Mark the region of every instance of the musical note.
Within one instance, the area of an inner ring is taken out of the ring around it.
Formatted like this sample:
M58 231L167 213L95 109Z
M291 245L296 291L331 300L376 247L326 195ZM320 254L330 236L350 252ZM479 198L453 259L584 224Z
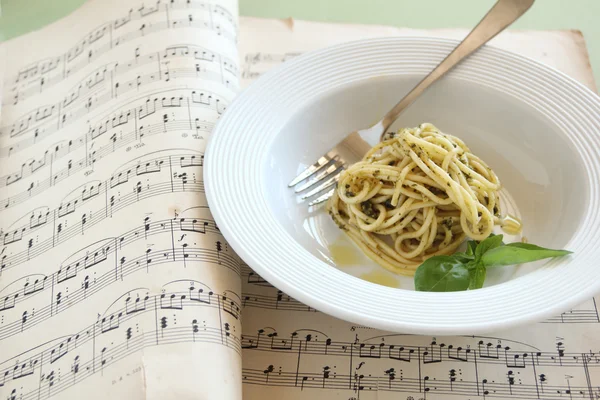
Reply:
M28 312L26 311L24 311L21 318L21 332L23 332L25 324L27 323L28 317Z
M12 232L8 232L4 234L3 243L5 245L6 245L22 240L23 236L23 234L26 230L26 228L21 228L20 230L16 230Z
M2 306L0 310L1 311L7 310L15 307L16 302L16 298L20 295L17 293L11 296L10 295L5 297L4 298L2 302Z
M192 321L192 335L193 341L194 343L196 339L196 335L199 331L197 318Z
M62 292L59 292L56 294L55 307L56 312L58 312L60 311L59 307L62 301Z
M239 319L240 309L239 305L238 304L235 300L231 299L226 296L222 296L221 303L222 310L231 315L236 319Z
M84 279L82 284L81 287L83 290L83 294L85 299L87 296L87 290L89 289L90 283L90 279L88 274Z
M265 383L268 384L269 374L273 372L274 371L274 367L273 365L269 365L263 372L265 375Z
M73 380L74 382L77 380L77 376L80 371L80 364L79 360L80 356L75 356L71 368L71 372L73 375Z
M40 279L39 278L35 279L33 283L29 282L29 281L24 284L23 292L24 296L31 295L42 290L44 290L46 279L47 281L47 276L44 276L44 278Z
M120 312L116 315L112 314L108 317L103 317L101 320L101 332L104 333L108 332L115 329L118 329L120 325L120 319L124 313Z

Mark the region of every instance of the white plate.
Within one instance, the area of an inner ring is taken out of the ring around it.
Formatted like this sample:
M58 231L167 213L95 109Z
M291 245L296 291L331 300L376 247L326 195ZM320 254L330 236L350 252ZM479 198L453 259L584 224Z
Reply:
M418 38L386 38L350 43L306 54L263 76L234 101L215 128L207 150L204 176L210 208L228 242L249 266L276 287L312 307L345 320L392 331L425 334L471 334L505 328L522 323L536 321L564 311L600 292L600 255L599 244L600 98L567 76L534 61L490 47L480 50L434 85L402 115L393 127L412 126L429 121L445 132L459 136L496 171L506 189L511 207L522 216L528 241L546 247L574 250L574 256L504 269L490 275L483 290L449 293L414 292L410 279L398 280L399 288L389 288L354 277L364 272L360 268L377 268L365 258L363 267L336 268L329 249L345 239L326 213L309 213L286 186L290 179L349 132L373 124L456 46L456 41Z

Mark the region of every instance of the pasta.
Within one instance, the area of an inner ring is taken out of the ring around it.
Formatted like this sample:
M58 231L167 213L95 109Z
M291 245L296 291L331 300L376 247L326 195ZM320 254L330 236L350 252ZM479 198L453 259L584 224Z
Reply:
M501 219L498 191L501 187L499 179L483 160L473 154L459 138L443 133L431 124L425 123L415 128L406 128L388 135L365 155L362 160L342 172L336 189L327 204L327 209L332 218L369 257L384 267L399 274L413 275L415 270L425 259L437 255L453 254L465 239L482 240L489 236L495 224L513 233L520 231L520 221L514 218Z

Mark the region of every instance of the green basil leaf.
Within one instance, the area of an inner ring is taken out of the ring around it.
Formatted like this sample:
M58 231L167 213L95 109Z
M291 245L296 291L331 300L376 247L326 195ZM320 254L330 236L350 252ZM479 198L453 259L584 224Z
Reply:
M474 260L474 256L466 253L460 252L458 252L453 254L452 253L451 257L464 263L467 263Z
M476 241L471 240L467 242L467 247L466 254L474 257L477 245L478 245Z
M435 256L428 259L417 268L414 278L415 288L418 291L446 292L455 291L462 291L467 289L470 281L469 272L464 263L450 256Z
M517 242L513 242L515 243L511 243L507 244L507 246L514 247L522 248L528 250L551 250L553 249L544 248L533 244L527 243ZM568 251L568 253L573 253L569 251ZM559 250L562 251L567 251L565 250Z
M473 259L466 263L466 267L469 271L473 270L478 267L481 263Z
M512 243L512 244L492 249L486 252L482 257L483 265L487 267L494 266L499 266L519 264L535 261L547 258L562 256L570 254L570 251L562 250L545 249L538 246L527 244L526 245L522 244Z
M482 288L485 280L486 274L486 268L480 263L474 268L469 270L470 278L469 289L478 289Z
M475 250L475 258L478 260L488 251L501 246L504 244L502 240L504 235L490 235L489 237L479 243Z

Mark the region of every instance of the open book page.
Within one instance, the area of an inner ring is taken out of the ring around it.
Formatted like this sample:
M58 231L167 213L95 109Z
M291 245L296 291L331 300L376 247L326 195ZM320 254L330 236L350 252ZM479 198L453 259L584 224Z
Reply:
M316 311L272 287L255 272L244 266L242 272L243 338L242 336L244 400L275 399L449 399L499 398L512 399L597 399L600 395L600 319L596 301L592 299L570 311L542 322L485 336L433 337L393 334L345 322ZM463 30L447 30L425 31L377 27L337 25L288 20L284 21L240 18L240 51L242 60L242 75L245 85L267 70L300 53L328 45L366 37L398 35L437 36L459 38L468 33ZM516 32L508 31L493 40L494 44L509 50L534 57L563 71L592 88L594 84L582 37L574 32Z
M143 2L139 0L92 0L68 17L40 31L3 44L4 83L0 127L0 259L0 399L91 398L162 399L166 398L241 399L240 262L224 241L207 208L202 178L203 154L207 135L238 89L237 4L234 0L176 0Z

